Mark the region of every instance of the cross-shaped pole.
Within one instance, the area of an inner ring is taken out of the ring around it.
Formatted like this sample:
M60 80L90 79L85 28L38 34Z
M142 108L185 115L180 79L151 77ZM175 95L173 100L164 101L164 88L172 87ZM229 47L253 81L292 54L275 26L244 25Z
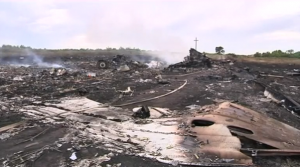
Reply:
M193 41L195 41L195 50L197 50L197 45L198 39L197 38Z

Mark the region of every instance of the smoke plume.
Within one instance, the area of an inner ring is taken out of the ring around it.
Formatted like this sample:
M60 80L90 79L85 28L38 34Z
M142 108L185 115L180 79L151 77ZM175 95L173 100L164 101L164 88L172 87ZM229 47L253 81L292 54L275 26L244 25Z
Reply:
M60 68L64 67L61 62L57 61L58 60L52 61L46 61L45 62L44 57L40 56L33 52L27 49L26 49L24 54L19 55L9 56L2 55L2 57L0 57L0 63L1 65L20 66L28 67L31 66L43 68Z

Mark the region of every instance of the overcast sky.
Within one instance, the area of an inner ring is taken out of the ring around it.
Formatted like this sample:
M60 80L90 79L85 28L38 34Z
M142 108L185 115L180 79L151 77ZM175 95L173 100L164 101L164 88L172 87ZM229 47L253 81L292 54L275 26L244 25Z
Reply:
M198 37L198 51L213 52L216 46L224 46L226 53L252 54L258 51L270 51L278 49L286 50L291 49L298 51L300 46L300 0L117 0L26 0L0 0L0 45L5 44L30 46L36 48L80 48L135 47L148 50L187 51L191 47L195 47L194 39Z

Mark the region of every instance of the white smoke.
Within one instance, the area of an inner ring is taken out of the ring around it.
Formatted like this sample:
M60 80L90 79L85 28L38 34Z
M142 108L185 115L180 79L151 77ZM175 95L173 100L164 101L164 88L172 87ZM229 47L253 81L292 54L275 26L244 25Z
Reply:
M27 49L26 50L27 56L29 56L29 57L32 61L34 66L35 65L39 67L50 68L61 68L64 66L57 63L53 62L54 63L50 62L47 62L42 59L41 56L39 56L33 52Z
M14 56L9 58L3 59L2 57L1 61L1 65L2 64L13 66L19 66L28 67L32 66L42 68L62 68L65 66L61 64L63 63L57 62L59 61L49 62L45 61L42 56L40 56L30 50L26 49L25 52L25 54L20 56Z
M184 60L184 57L188 55L189 53L188 48L186 52L150 52L149 54L154 57L159 57L161 59L168 65L180 62Z

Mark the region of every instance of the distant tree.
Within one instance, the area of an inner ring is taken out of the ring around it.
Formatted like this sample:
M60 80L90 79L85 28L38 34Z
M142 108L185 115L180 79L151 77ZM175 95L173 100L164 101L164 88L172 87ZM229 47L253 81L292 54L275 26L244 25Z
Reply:
M269 52L264 52L263 54L262 52L262 57L266 57L271 56L271 53Z
M286 56L288 55L284 52L280 50L276 50L272 52L271 55L272 56L277 57Z
M293 57L297 57L300 58L300 52L298 51L299 52L295 52L293 55Z
M30 50L34 49L32 48L28 46L29 47L25 47L26 49Z
M12 48L12 46L10 45L2 45L2 48L9 49L7 48Z
M221 54L225 53L225 51L223 47L221 46L219 46L215 48L216 53Z
M294 52L294 50L292 49L290 49L286 51L286 53L291 54L295 53Z
M257 52L254 54L254 57L261 57L263 55L261 53Z

